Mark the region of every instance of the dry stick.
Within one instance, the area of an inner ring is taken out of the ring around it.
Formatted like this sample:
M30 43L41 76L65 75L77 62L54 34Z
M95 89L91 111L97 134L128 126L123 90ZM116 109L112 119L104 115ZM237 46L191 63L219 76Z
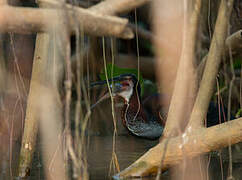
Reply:
M35 99L41 94L40 89L40 84L44 83L46 77L42 75L45 74L47 61L48 47L49 40L49 36L45 34L38 34L36 40L35 52L32 71L32 75L30 84L30 88L28 97L26 113L24 129L24 133L22 139L22 143L20 155L19 168L19 172L18 172L20 177L24 177L28 176L29 171L31 167L31 165L33 154L35 149L36 137L38 129L38 118L39 118L37 106L38 106L38 101Z
M184 12L187 16L185 15L184 29L183 38L183 43L180 62L178 67L175 85L169 109L168 117L166 123L164 131L164 137L173 136L177 134L181 124L185 123L184 121L188 118L191 111L192 106L193 102L190 102L189 99L193 99L195 95L196 87L196 76L194 67L195 49L195 44L197 31L198 21L199 16L201 7L201 0L197 0L194 5L194 10L190 14L184 10Z
M162 171L170 167L180 163L184 156L183 154L184 152L190 157L194 157L198 155L219 149L227 146L230 144L235 144L242 141L242 118L231 121L208 128L201 128L196 131L193 131L182 135L187 137L185 141L181 141L182 137L180 136L171 138L167 146L166 154L165 158L163 162ZM163 141L151 149L130 166L115 176L117 178L124 179L130 177L138 177L142 176L149 175L156 172L163 154L165 150L166 142L167 141Z
M220 6L218 15L215 27L215 29L210 48L203 76L196 100L194 106L188 126L196 127L200 127L204 126L203 122L206 117L207 112L210 101L214 88L215 79L217 75L219 67L222 58L222 52L224 48L226 36L227 34L228 25L233 5L233 0L222 0Z
M67 7L66 14L64 9L46 9L26 8L6 6L0 6L0 32L4 32L25 33L23 34L48 31L53 28L58 27L64 23L62 16L67 14L70 17L69 22L72 33L76 32L75 31L76 23L80 24L79 25L86 33L98 36L113 36L128 39L133 38L134 35L131 29L127 27L129 21L126 19L115 17L99 15L98 14L85 9L80 8L76 7L68 8ZM72 14L75 14L77 18L72 18ZM78 22L75 20L78 19Z

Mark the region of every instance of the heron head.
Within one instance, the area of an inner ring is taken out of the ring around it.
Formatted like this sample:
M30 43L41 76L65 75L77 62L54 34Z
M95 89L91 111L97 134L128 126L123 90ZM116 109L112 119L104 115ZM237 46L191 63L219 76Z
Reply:
M113 98L114 97L120 97L124 99L127 104L133 94L133 93L137 93L139 97L140 95L140 90L141 92L140 86L136 77L134 74L122 74L120 75L107 80L94 82L95 83L91 83L91 87L93 87L99 85L107 85L107 82L109 82ZM110 93L108 91L95 105L110 97Z

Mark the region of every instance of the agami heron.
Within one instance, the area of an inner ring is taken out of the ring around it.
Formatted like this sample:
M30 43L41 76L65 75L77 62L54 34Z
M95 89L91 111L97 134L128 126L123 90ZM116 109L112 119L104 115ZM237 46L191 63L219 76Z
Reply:
M152 139L157 139L162 135L165 123L165 119L161 116L160 111L161 105L157 102L157 108L152 111L147 110L142 102L141 97L141 89L140 84L134 74L122 74L111 79L108 79L112 93L113 98L121 97L123 99L124 103L121 109L121 117L123 124L132 134L143 138ZM207 116L207 127L218 124L225 121L222 115L221 121L219 121L218 115L215 115L220 112L214 103L210 103L210 104ZM106 80L102 81L98 81L91 84L91 86L102 85L107 84ZM92 106L93 107L95 106L105 99L111 96L107 92L99 101ZM155 96L156 100L159 99L159 96ZM220 110L221 115L223 110Z

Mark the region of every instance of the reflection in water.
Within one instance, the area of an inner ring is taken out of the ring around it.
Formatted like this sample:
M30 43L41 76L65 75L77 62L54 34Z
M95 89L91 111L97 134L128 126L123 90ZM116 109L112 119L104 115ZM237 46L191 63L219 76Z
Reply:
M93 136L91 137L90 138L90 144L88 148L88 159L90 178L91 180L104 179L109 179L108 175L109 173L109 167L112 156L112 136L103 136L105 137L97 136ZM116 139L116 152L121 171L122 170L132 163L148 150L148 149L152 147L158 143L158 140L154 141L146 140L147 139L142 139L128 135L129 136L118 136ZM115 174L114 173L113 171L111 175Z
M112 156L112 136L91 136L89 139L89 146L87 147L88 157L88 169L90 177L90 180L101 180L112 179L109 175L109 168ZM158 140L154 141L139 138L129 135L125 136L117 136L116 141L116 152L118 160L120 166L120 170L124 169L134 162L136 160L143 154L158 143ZM9 152L5 150L5 157L0 150L2 156L0 156L0 179L14 179L13 176L17 173L19 149L21 144L20 143L16 143L13 149L12 154L11 167L12 173L8 171L10 170L8 156ZM211 157L210 163L208 164L209 168L210 179L222 179L222 175L224 175L224 180L227 176L229 162L227 148L224 148L221 152L222 156L223 166L223 173L221 173L220 156L219 158L218 153L210 153L209 157ZM43 172L43 168L41 149L41 145L38 142L30 174L29 180L39 180L46 179ZM242 179L242 168L241 151L235 150L239 148L233 148L233 174L236 179ZM169 173L164 173L162 176L162 180L170 179L169 177ZM144 180L150 180L156 178L141 178ZM112 171L111 176L117 173ZM241 147L242 143L235 145Z

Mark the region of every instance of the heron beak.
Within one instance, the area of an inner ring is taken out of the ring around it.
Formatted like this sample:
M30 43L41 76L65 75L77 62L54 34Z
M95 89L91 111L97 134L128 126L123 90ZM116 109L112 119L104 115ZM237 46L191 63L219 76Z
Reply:
M91 110L95 107L106 99L108 99L110 97L110 93L108 92L106 92L97 102L90 107L91 109Z
M117 83L112 83L110 86L112 94L112 96L114 96L115 97L117 93L121 92L122 90L122 85L120 83L116 82ZM107 91L96 103L91 106L91 110L92 109L105 100L111 97L110 93ZM93 87L99 85L107 85L107 81L106 80L102 81L100 81L92 83L91 82L91 87ZM112 79L107 80L110 82L120 81L119 80L119 78L114 78Z
M106 85L107 84L107 80L102 80L104 81L100 81L94 82L90 84L90 88L92 88L99 85ZM108 79L108 81L109 83L114 82L120 81L120 77L113 77L115 78Z

